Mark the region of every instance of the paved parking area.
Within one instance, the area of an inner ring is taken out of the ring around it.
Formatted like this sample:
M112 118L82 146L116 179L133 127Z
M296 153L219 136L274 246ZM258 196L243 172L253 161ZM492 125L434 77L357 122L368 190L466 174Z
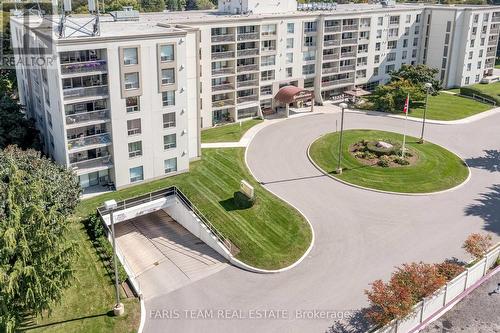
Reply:
M227 266L224 258L174 220L165 212L161 210L116 225L117 244L140 283L145 299L167 293L219 271Z

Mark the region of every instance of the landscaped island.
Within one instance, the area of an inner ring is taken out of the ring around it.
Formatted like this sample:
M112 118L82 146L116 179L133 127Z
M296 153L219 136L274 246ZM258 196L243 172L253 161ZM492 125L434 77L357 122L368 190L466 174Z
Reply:
M425 193L441 191L455 187L465 181L469 174L468 168L460 158L451 152L437 145L430 143L419 144L417 138L407 137L405 158L401 157L403 135L395 133L371 130L349 130L344 132L344 138L342 150L342 174L335 173L337 167L339 138L340 136L338 132L326 134L315 141L311 146L309 152L311 159L325 172L339 179L352 184L373 189L402 193Z

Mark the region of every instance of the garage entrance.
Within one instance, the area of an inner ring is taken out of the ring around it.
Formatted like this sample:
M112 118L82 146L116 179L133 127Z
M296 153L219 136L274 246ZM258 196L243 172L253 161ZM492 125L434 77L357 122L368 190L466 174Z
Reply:
M174 220L162 209L151 213L144 215L116 224L115 229L117 245L140 286L145 299L167 293L200 279L206 277L219 271L228 265L222 256Z

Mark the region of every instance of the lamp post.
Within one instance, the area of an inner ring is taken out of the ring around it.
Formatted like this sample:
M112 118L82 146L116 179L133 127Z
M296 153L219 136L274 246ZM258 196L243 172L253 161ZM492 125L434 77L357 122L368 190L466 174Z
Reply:
M347 104L345 103L340 103L339 106L341 109L341 122L340 135L338 153L338 165L336 171L337 174L342 174L341 162L342 152L343 131L344 119L344 114L346 107L347 109Z
M424 143L424 134L426 119L426 115L428 107L428 102L429 92L432 88L432 84L428 82L423 85L426 87L426 99L424 111L423 115L423 119L421 132L421 136L419 142L420 144Z
M114 210L117 206L116 200L109 200L104 203L105 209L109 211L110 217L111 231L113 252L114 270L115 280L115 284L116 302L113 308L113 312L115 316L120 316L124 314L124 305L120 302L119 285L118 270L116 250L116 243L114 225Z

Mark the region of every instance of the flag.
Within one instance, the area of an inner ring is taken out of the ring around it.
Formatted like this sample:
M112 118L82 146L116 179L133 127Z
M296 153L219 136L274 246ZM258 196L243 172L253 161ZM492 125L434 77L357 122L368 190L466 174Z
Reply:
M406 99L405 102L404 108L403 112L407 115L409 110L409 94L408 94Z

